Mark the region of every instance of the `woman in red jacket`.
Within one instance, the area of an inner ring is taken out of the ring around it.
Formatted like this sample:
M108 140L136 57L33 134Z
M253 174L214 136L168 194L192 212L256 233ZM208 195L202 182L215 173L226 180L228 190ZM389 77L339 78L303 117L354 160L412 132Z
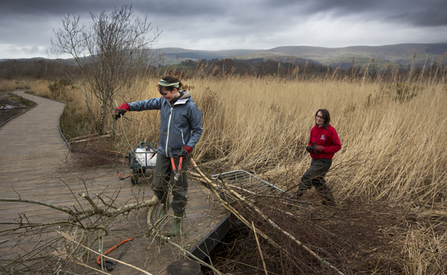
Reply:
M338 152L341 148L341 143L335 128L329 124L330 120L329 112L325 109L319 109L315 115L315 125L310 132L310 138L306 150L309 152L312 159L310 168L305 172L302 178L297 193L292 197L295 199L301 198L307 190L314 186L323 199L322 203L326 205L335 206L335 202L330 189L327 185L324 177L331 166L334 153Z

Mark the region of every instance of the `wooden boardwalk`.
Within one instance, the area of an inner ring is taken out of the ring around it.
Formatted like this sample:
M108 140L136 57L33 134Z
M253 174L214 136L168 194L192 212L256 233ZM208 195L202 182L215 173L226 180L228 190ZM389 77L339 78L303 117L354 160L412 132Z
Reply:
M88 191L89 195L101 194L102 197L111 197L120 190L115 202L118 206L152 198L153 194L150 188L150 177L146 181L140 178L138 186L132 186L129 179L119 180L116 173L117 170L128 172L128 168L121 163L114 167L106 167L81 170L72 169L70 160L72 155L59 132L58 121L64 107L62 103L27 94L22 91L16 91L18 95L37 103L36 107L12 120L0 128L0 178L1 198L17 198L40 201L60 206L71 207L83 199L77 194ZM152 237L146 236L146 223L147 209L140 209L137 213L122 217L113 222L112 229L104 239L105 250L127 238L134 237L133 243L121 260L154 274L165 274L166 266L184 256L182 252L170 245L161 243ZM188 204L184 221L184 235L171 239L186 250L190 251L225 218L227 212L213 200L207 189L195 182L189 182ZM0 232L17 226L10 224L26 217L30 223L40 223L61 220L65 220L68 216L60 211L34 204L0 201ZM56 232L47 232L32 239L22 239L22 234L18 231L14 233L0 233L0 265L4 265L19 255L25 255L32 248L56 236ZM119 263L111 273L116 274L142 274ZM76 273L97 274L97 272L88 268L79 267ZM94 255L85 264L94 268L99 268ZM109 254L113 257L118 257L123 247ZM98 244L91 249L98 251Z

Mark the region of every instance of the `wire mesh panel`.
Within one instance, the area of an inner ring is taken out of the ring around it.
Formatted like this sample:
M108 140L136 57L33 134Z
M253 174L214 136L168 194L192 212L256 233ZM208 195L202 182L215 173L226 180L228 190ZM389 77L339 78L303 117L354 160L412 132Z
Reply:
M258 196L267 195L273 196L278 195L285 192L277 186L271 184L248 172L243 170L234 170L236 171L227 172L219 174L213 175L212 174L212 178L216 179L217 178L223 180L231 186L240 190L244 190L250 194Z

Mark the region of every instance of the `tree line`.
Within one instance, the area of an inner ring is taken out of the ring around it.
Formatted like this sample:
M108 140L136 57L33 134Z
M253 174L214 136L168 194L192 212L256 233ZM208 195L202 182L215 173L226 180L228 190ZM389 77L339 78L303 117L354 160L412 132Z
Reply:
M232 59L187 60L175 65L153 65L156 63L148 60L145 66L144 74L160 74L167 70L172 70L184 73L190 77L195 76L212 77L223 77L231 75L243 76L247 75L260 77L267 76L276 76L286 78L293 78L299 75L302 78L310 78L322 76L336 72L340 76L352 76L357 69L357 73L366 68L348 68L345 66L342 68L335 68L315 62L309 62L302 59L293 60L288 62L259 58L246 60ZM47 59L38 59L16 60L13 59L0 62L0 78L9 80L14 79L28 78L37 79L63 79L70 75L70 77L80 77L82 73L81 67L77 66L71 61L59 59L55 60ZM393 70L389 68L380 68L375 64L371 64L368 69L368 73L369 77L374 78L379 75L390 74ZM411 70L415 73L421 73L424 69L419 67L411 68L412 67L405 68L401 67L398 71L399 74L404 74ZM425 68L426 71L435 70L439 73L445 71L445 65L438 68L434 65ZM135 69L135 74L142 74Z

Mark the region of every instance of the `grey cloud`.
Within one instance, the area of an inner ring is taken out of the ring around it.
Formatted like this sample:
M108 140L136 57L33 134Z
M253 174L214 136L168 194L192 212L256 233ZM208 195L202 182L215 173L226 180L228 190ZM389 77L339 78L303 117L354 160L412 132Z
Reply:
M25 53L33 55L36 54L43 54L46 52L43 50L39 49L39 47L37 46L34 46L30 47L26 47L19 49L22 51L27 52Z
M157 0L142 0L129 2L121 0L93 1L89 0L74 0L70 1L52 0L33 1L31 0L18 0L10 1L0 0L0 26L10 20L17 20L17 15L25 16L32 16L41 20L46 20L51 17L60 20L69 13L80 17L85 22L90 20L90 12L97 14L104 11L108 12L112 11L114 7L120 7L124 5L131 5L135 16L148 16L149 21L156 22L159 26L166 25L180 26L185 24L189 24L189 21L200 20L208 18L219 18L228 12L232 14L229 10L233 3L236 7L240 1L234 3L222 1L194 0L196 1L170 0L163 1Z
M163 1L155 0L140 0L131 2L134 11L138 14L144 14L157 21L188 20L198 17L221 17L226 18L237 17L241 18L257 16L265 19L274 18L278 20L289 20L293 17L300 16L304 20L315 14L326 14L332 17L358 16L367 20L389 20L423 26L429 26L446 25L447 3L443 0L427 0L423 1L417 0L378 0L374 1L366 0L250 0L211 1L207 0L186 1L182 0L167 0ZM58 0L42 0L38 1L22 0L7 1L0 0L0 17L10 17L19 14L42 16L52 15L61 17L69 12L75 15L88 16L88 12L98 13L104 11L109 11L116 7L120 7L128 2L120 0L97 1L83 0L62 1ZM233 20L233 23L242 25L250 23L250 20Z
M147 15L153 26L164 32L155 46L172 47L182 47L187 44L190 48L205 49L209 47L227 49L235 47L254 48L263 48L281 45L304 44L323 46L344 45L346 41L365 44L372 41L358 38L364 25L373 36L375 43L387 44L387 41L397 42L396 33L392 37L384 35L398 29L402 35L398 42L427 43L444 39L438 34L447 28L447 6L444 0L277 0L233 0L221 1L199 0L134 0L132 2L117 0L0 0L0 47L4 48L13 44L17 51L31 51L48 47L51 39L54 35L53 30L62 27L61 19L69 13L80 17L83 24L88 24L90 20L89 12L98 13L103 11L110 12L115 7L120 7L126 4L132 4L134 15L139 17ZM419 27L423 27L423 35Z
M272 9L291 10L301 15L326 14L331 17L336 18L341 18L349 16L354 16L365 19L363 20L392 21L404 24L410 24L414 26L447 26L447 2L444 0L427 0L423 1L417 0L380 0L370 1L348 0L320 0L316 1L312 0L274 0L264 2Z
M80 13L88 13L89 11L96 12L112 8L115 6L119 6L123 5L123 1L117 0L100 1L78 0L67 1L61 0L41 0L37 1L31 0L16 0L12 1L8 0L2 0L0 3L0 14L4 15L19 14L31 14L36 15L40 14L45 15L53 14Z
M216 16L224 14L228 6L224 6L224 4L228 4L228 2L222 1L209 1L205 0L197 1L188 1L178 0L162 1L152 0L150 1L143 1L133 2L133 7L140 13L147 14L153 16L158 16L165 17L167 21L171 18L191 18L195 16Z
M24 53L25 55L30 56L34 56L45 57L46 55L46 51L45 49L41 49L37 46L29 46L20 47L14 46L10 46L5 50L12 54Z
M439 11L431 10L425 10L423 11L411 12L407 12L398 14L394 17L387 18L390 20L404 21L414 26L430 27L441 26L447 26L447 20L446 11L441 13Z
M5 5L16 12L42 13L65 14L69 12L76 15L92 13L98 13L104 11L109 12L115 7L120 7L125 5L132 6L135 13L159 16L163 16L168 19L177 17L194 16L206 14L212 14L216 15L224 13L228 7L228 2L201 0L188 1L180 0L167 0L163 1L157 0L147 0L131 1L115 0L99 1L83 0L61 1L56 0L36 1L17 0L12 4ZM32 2L33 4L25 10L21 8L23 4L19 2Z
M8 20L0 19L0 31L1 33L0 42L7 40L11 44L32 44L40 46L46 42L50 42L50 38L53 34L52 29L57 26L60 22L57 18L57 20L50 18L47 20L43 20L39 17L32 15L22 15L13 17Z

